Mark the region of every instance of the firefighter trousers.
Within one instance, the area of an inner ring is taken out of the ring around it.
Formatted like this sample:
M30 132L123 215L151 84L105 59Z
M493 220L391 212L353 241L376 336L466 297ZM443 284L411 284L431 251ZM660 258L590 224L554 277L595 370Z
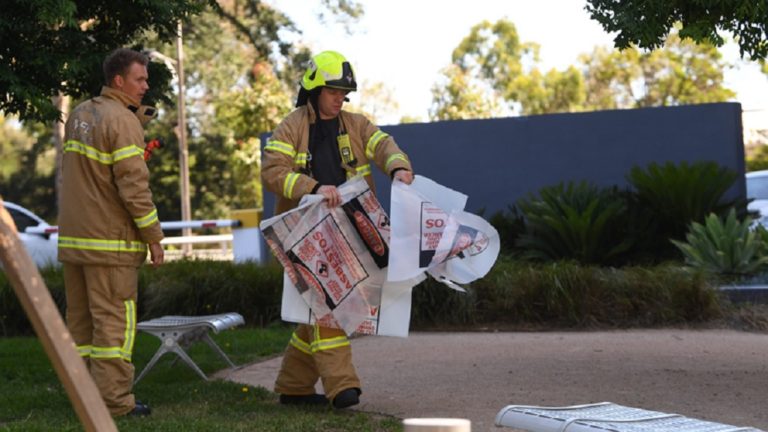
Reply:
M126 414L135 408L135 399L132 390L134 375L134 367L131 360L136 330L136 307L138 276L138 267L79 265L64 263L63 267L67 306L66 313L66 322L80 355L84 359L105 403L111 414L117 416Z
M339 392L351 388L362 388L353 364L350 342L343 330L315 325L300 324L296 329L286 349L278 376L275 385L275 391L280 394L291 395L310 395L315 393L315 385L320 377L327 398L332 401Z

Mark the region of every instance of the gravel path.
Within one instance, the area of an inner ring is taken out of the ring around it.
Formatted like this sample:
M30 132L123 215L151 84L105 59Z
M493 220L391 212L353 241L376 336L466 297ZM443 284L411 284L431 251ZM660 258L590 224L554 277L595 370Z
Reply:
M353 409L405 418L414 417L457 417L471 419L473 431L501 431L493 425L496 412L508 404L558 406L607 401L628 406L678 414L704 420L768 430L768 335L730 330L699 330L665 329L594 332L413 333L408 338L362 337L352 339L353 356L364 387L360 405ZM278 357L233 371L223 371L218 375L232 381L271 389L282 358Z

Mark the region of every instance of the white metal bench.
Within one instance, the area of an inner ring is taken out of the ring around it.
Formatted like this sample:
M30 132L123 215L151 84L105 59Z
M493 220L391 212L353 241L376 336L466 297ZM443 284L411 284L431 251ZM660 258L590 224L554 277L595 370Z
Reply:
M236 366L209 335L209 331L219 332L245 323L243 317L237 313L226 313L217 315L199 316L165 316L137 323L137 329L156 336L161 340L161 344L155 354L136 379L134 384L139 382L146 374L165 353L173 352L204 379L209 379L186 352L185 348L198 341L204 341L215 351L232 367Z
M509 405L500 410L495 419L496 426L507 426L532 432L682 432L763 432L759 429L748 427L741 427L695 419L676 414L670 414L623 406L607 402L593 404L556 407Z

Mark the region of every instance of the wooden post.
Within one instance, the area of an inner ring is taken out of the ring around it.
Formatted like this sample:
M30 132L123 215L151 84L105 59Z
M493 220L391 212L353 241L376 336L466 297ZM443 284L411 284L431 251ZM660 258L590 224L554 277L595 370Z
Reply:
M86 431L101 432L117 432L116 426L96 386L77 351L71 336L36 266L19 240L16 227L0 196L0 257L4 270L32 325L58 375L79 418Z

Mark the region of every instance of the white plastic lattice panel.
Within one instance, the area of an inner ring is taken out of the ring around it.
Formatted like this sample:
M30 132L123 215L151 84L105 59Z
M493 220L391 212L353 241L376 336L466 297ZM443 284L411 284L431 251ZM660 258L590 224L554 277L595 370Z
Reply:
M505 407L496 415L496 426L507 426L534 432L674 432L763 432L759 429L748 427L740 427L695 419L676 414L665 413L618 405L609 402L561 407L550 407L511 405Z

